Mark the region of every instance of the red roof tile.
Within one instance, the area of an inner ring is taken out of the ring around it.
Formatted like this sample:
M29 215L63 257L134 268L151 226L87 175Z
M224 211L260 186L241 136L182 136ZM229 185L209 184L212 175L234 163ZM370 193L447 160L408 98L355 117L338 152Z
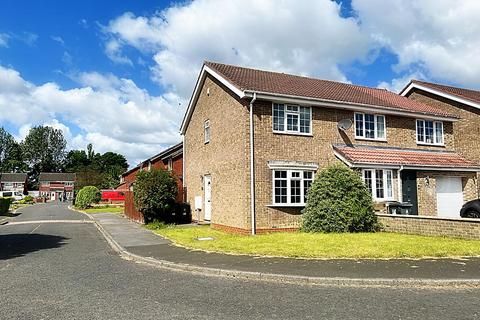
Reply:
M423 114L447 117L456 117L451 114L428 105L407 98L386 90L312 78L280 73L247 68L211 62L206 62L204 64L220 74L232 84L242 91L251 91L311 98L332 101L359 104L405 112L419 113Z
M445 151L430 151L424 150L402 149L380 147L358 146L335 145L334 149L349 162L356 165L369 165L376 164L383 165L410 166L448 168L460 168L471 169L480 167L478 164L468 160L456 153Z
M430 88L436 90L456 96L460 98L466 99L476 103L480 103L480 91L449 86L432 83L416 80L412 80L412 83L416 83Z

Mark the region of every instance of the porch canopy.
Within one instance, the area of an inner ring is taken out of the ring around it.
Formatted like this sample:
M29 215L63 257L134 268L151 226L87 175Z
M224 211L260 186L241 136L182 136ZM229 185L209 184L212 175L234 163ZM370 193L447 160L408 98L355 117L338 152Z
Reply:
M480 165L472 161L468 160L458 153L450 151L440 151L383 147L359 145L353 145L335 144L333 148L335 156L352 168L376 168L380 167L394 169L427 170L464 171L480 171Z

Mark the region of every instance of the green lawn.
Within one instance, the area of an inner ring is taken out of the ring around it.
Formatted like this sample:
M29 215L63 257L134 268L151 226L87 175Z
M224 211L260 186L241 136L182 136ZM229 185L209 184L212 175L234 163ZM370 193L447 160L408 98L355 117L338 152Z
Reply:
M124 212L124 208L122 207L97 207L95 208L89 208L81 211L91 214L98 213L119 213L119 214Z
M438 237L431 237L379 232L380 233L332 234L317 234L297 232L293 233L275 233L253 236L245 236L232 234L212 229L208 226L176 227L171 226L159 228L151 224L148 228L182 246L209 251L254 255L305 258L404 258L480 256L480 241ZM211 237L215 240L199 241L198 237Z

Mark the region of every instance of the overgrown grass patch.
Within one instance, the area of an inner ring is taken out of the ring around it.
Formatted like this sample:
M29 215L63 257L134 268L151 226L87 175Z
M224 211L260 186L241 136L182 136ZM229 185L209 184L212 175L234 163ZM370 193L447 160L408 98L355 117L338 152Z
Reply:
M443 257L480 256L480 240L469 240L441 237L431 237L382 232L374 233L326 233L281 232L262 235L250 236L232 234L212 229L208 226L176 227L151 228L157 233L171 240L176 244L191 248L211 251L240 254L302 258L410 258ZM212 237L214 240L200 241L196 239Z

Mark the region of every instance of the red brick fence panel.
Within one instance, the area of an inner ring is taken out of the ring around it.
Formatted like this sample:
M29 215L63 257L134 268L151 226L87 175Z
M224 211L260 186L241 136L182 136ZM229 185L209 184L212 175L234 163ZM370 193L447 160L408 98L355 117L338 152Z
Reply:
M430 236L444 236L480 240L480 219L452 218L445 218L426 216L377 214L379 221L382 225L383 231Z
M133 192L131 191L125 191L125 201L124 212L125 216L126 216L132 220L139 223L144 224L145 222L143 214L136 210L134 204Z

